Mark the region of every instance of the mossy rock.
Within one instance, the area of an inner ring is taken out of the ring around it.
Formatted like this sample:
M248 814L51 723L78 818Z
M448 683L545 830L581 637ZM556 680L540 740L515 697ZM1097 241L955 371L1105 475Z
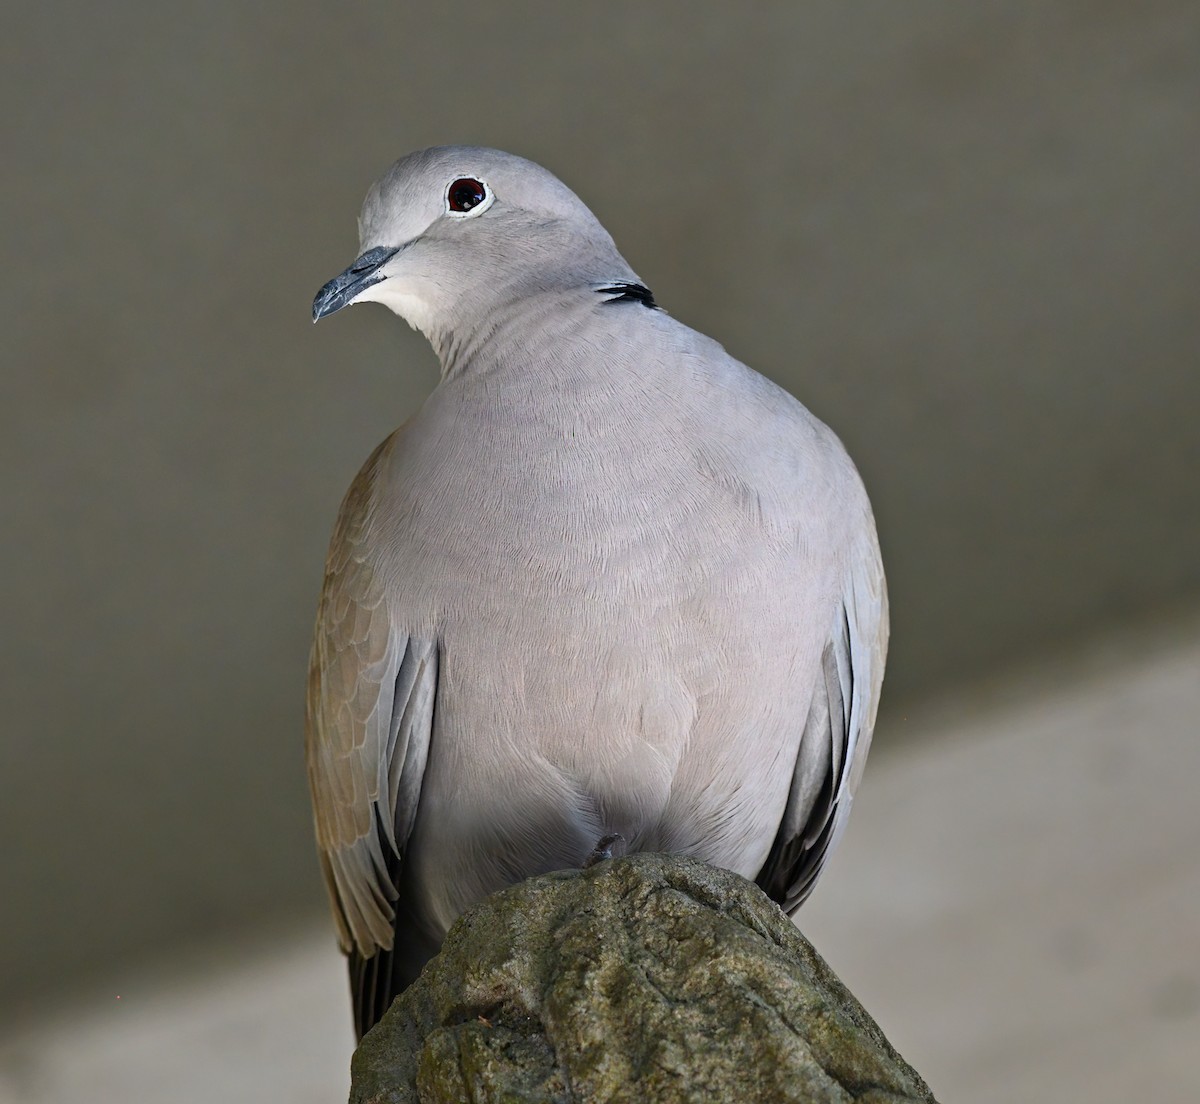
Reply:
M453 927L441 952L360 1044L353 1061L351 1104L460 1104L465 1101L523 1104L727 1102L865 1102L933 1101L930 1090L786 916L755 885L736 875L680 856L642 854L600 863L590 869L544 875L497 893L467 912Z

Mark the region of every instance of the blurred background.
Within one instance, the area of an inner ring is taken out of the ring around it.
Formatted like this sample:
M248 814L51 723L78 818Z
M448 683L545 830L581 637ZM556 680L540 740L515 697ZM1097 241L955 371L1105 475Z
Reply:
M425 342L382 308L351 310L313 328L312 295L356 255L355 215L368 185L397 155L425 145L464 141L507 148L547 165L591 205L663 306L796 394L845 439L874 499L892 592L893 644L874 754L844 848L800 924L942 1099L1197 1100L1193 1055L1200 1032L1200 739L1200 6L1183 2L814 2L741 7L711 2L481 5L111 2L14 6L3 34L5 294L0 299L0 600L4 737L0 744L0 1101L334 1099L345 1096L350 1012L314 858L301 750L306 655L326 543L340 497L363 458L434 386L437 366Z

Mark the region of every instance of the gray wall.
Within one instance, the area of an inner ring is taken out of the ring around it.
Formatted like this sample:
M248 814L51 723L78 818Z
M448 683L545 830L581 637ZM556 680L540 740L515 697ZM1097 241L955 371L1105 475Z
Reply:
M422 341L380 308L352 310L314 329L307 314L315 289L354 256L356 209L369 182L395 155L426 144L464 140L510 148L551 166L592 205L665 306L792 390L844 435L875 498L893 593L894 647L879 741L905 736L897 702L1200 595L1200 295L1200 7L1193 3L817 3L759 6L747 15L718 3L433 5L200 3L25 4L6 14L3 40L5 284L0 415L4 739L0 747L3 895L0 991L10 1013L140 953L320 909L300 751L302 678L324 546L340 494L366 453L433 386L434 360Z

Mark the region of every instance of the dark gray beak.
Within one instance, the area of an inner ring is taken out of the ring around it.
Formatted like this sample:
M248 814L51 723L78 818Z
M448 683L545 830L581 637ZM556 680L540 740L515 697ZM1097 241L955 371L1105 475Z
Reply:
M324 285L313 301L313 322L317 321L351 303L358 294L366 288L384 279L378 270L398 252L400 248L376 247L362 254L344 271Z

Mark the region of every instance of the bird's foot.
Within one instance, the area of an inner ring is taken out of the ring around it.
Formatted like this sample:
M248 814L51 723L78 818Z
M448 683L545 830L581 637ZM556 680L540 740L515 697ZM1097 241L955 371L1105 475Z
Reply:
M618 833L611 833L602 837L588 856L583 865L583 869L588 869L600 862L614 858L622 857L627 851L627 842L623 836Z

